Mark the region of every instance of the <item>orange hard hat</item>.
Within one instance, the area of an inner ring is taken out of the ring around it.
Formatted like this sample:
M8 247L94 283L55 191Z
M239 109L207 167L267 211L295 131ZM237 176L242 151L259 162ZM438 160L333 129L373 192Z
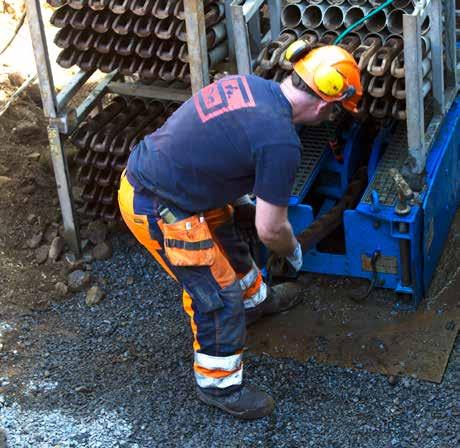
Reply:
M286 59L292 62L294 70L297 74L317 96L327 102L335 102L340 101L344 108L352 112L358 112L357 106L363 94L362 84L360 78L360 70L352 55L347 51L339 46L331 45L326 45L313 49L304 40L298 40L290 45L286 52Z

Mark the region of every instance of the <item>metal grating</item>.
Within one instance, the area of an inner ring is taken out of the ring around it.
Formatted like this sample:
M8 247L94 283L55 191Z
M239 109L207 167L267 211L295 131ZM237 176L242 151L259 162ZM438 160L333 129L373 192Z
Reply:
M328 143L331 137L332 128L329 124L316 127L305 127L300 134L300 140L302 145L301 154L301 160L297 171L294 185L291 194L291 196L299 197L306 189L309 183L313 180L312 175L316 173L316 170L323 154L329 147Z
M399 170L402 166L408 154L407 133L405 123L401 122L397 126L392 138L381 159L378 165L374 178L367 188L363 198L363 203L372 204L372 190L378 193L380 203L387 206L391 206L395 205L397 198L397 190L393 179L390 173L390 168L395 168Z

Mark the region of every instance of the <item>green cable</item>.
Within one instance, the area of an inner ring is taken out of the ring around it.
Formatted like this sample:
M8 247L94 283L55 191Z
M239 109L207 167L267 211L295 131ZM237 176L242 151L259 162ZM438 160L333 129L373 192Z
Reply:
M338 36L334 42L334 45L338 45L343 39L347 35L357 27L366 21L385 8L394 2L394 0L387 0L386 2L370 12L370 13L350 26Z

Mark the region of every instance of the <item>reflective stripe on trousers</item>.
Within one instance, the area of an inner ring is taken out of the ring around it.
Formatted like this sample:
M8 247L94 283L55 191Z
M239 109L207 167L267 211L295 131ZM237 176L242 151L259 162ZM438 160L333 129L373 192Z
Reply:
M243 367L242 360L242 353L224 357L211 356L201 353L195 353L195 359L194 366L196 382L200 387L205 388L211 387L221 389L239 384L241 384L242 380Z
M240 285L244 292L244 303L245 309L250 309L255 307L263 302L267 297L267 285L263 281L262 275L260 271L254 263L253 266L249 272L242 278L240 280Z

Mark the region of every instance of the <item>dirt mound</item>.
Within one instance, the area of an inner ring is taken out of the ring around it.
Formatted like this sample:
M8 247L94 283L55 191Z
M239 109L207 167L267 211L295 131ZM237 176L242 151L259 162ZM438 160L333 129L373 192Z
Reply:
M35 248L31 241L39 235L43 235L38 245L50 244L51 240L60 229L60 214L54 178L49 162L49 152L46 131L46 121L40 108L36 102L36 87L32 87L21 95L0 118L0 261L2 274L0 280L3 285L0 302L0 306L16 305L30 307L43 306L49 295L49 290L62 275L62 266L51 262L37 268ZM0 106L14 93L23 80L21 75L3 72L0 76L0 88L2 95Z

